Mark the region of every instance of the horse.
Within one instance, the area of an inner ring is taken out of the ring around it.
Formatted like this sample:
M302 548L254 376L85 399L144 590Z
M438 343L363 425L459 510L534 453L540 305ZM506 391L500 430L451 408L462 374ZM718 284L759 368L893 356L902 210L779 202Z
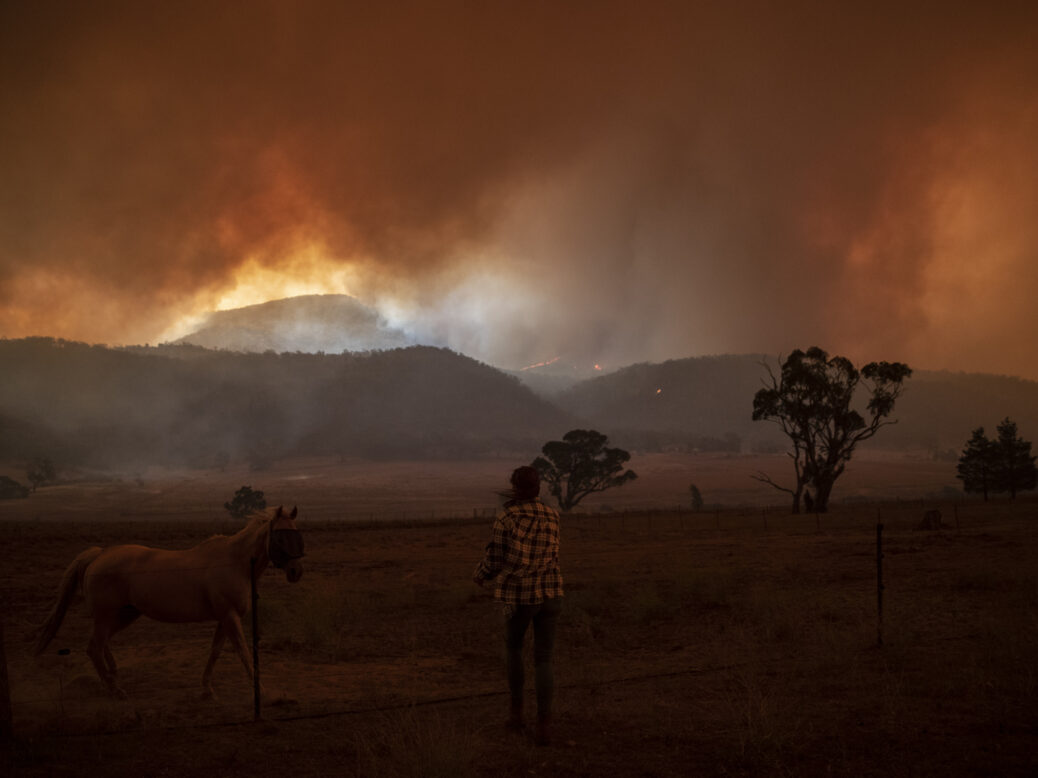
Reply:
M202 678L203 698L213 698L212 671L225 641L229 638L251 679L254 671L247 653L241 620L251 607L251 579L257 580L270 563L284 571L288 583L298 582L302 575L303 540L295 522L297 508L286 514L281 506L253 516L242 530L231 536L216 535L187 550L166 550L137 545L120 545L104 548L94 546L80 553L65 570L55 603L40 630L34 651L39 656L54 638L73 599L81 591L94 622L87 652L102 682L113 696L127 697L116 681L116 665L108 644L109 638L144 615L162 622L180 623L214 621L218 623Z

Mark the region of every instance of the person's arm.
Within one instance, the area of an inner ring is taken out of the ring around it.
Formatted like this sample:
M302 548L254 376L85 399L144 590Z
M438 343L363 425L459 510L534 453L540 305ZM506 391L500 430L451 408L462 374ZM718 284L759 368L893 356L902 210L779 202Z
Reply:
M510 535L511 522L506 514L501 514L495 520L492 530L491 541L487 544L484 558L479 564L474 572L473 577L474 582L480 586L496 577L503 567Z

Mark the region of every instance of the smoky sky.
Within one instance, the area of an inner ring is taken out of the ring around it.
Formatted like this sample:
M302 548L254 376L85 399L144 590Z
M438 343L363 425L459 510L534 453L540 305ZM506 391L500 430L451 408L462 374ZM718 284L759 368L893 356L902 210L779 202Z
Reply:
M185 315L205 311L256 268L314 281L342 269L351 292L401 325L494 364L511 368L557 356L612 364L729 352L781 353L813 344L858 359L901 359L915 366L1038 376L1035 302L1038 276L1038 16L1029 4L921 3L391 2L3 3L0 19L0 336L42 335L113 344L153 342Z

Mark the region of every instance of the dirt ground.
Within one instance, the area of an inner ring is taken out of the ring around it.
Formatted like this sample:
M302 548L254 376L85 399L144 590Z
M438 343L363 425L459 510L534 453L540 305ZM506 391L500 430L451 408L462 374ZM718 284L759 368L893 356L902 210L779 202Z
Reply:
M555 743L539 749L527 735L506 732L500 608L468 581L487 538L489 519L473 518L470 504L456 520L411 518L406 521L345 523L328 518L332 490L313 518L304 495L298 501L307 545L306 574L295 586L270 569L260 589L260 666L265 692L259 721L254 721L251 683L232 652L224 653L215 669L217 700L202 700L200 679L212 634L212 625L169 625L143 620L117 636L112 645L127 700L105 695L84 653L90 622L75 608L45 655L32 657L27 640L50 606L63 569L84 547L129 542L181 549L238 527L208 503L214 486L185 481L168 494L144 477L138 481L54 487L1 510L3 620L14 730L1 755L5 773L24 776L107 775L515 775L1034 775L1038 769L1038 619L1038 503L900 501L839 507L827 516L790 516L785 510L748 507L691 514L659 510L569 517L563 529L563 567L568 587L556 658ZM878 615L876 521L883 521L883 613ZM945 529L916 531L924 509L940 508ZM435 478L398 490L407 497L439 487ZM387 478L388 466L368 473L371 483ZM130 519L147 505L148 517Z

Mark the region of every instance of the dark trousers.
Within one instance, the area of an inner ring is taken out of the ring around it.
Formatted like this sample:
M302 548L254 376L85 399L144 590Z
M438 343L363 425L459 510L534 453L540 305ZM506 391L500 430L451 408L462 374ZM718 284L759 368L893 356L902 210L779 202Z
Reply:
M532 621L534 631L534 651L538 716L545 719L550 716L554 687L554 679L552 658L558 619L562 604L562 598L550 598L538 604L516 606L506 619L507 670L512 708L518 708L522 706L525 677L522 652L525 634Z

